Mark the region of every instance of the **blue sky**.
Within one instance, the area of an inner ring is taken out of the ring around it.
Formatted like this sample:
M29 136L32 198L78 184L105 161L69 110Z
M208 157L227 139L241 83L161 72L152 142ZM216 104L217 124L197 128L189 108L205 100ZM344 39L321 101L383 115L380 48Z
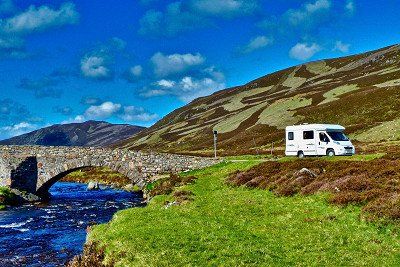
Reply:
M307 1L261 0L138 0L134 1L56 0L0 0L0 139L12 136L56 123L79 122L92 119L149 126L168 113L198 97L210 94L224 88L240 85L277 70L314 60L344 56L375 49L398 43L400 38L400 2L396 0L379 1L365 0L311 0Z

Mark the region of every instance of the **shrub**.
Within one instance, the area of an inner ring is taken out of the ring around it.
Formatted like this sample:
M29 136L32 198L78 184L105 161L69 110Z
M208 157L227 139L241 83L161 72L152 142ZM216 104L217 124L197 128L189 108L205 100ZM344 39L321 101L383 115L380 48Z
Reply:
M180 203L184 202L191 201L193 200L193 196L194 196L193 192L185 190L180 190L173 193L174 198L175 196L176 201Z
M6 205L12 205L16 204L17 200L16 195L11 192L9 188L5 187L0 187L0 210L5 208Z
M164 178L157 181L153 183L147 185L146 187L148 191L148 195L152 197L158 195L168 195L172 193L175 188L175 187L182 186L188 184L193 183L197 178L193 176L179 176L181 175L171 173L169 178Z

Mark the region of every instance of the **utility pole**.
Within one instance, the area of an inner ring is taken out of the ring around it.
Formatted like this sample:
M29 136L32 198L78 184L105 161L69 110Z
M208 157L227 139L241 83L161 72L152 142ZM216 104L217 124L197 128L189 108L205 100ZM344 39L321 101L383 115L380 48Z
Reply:
M217 137L218 133L215 129L213 132L214 138L214 157L217 158Z

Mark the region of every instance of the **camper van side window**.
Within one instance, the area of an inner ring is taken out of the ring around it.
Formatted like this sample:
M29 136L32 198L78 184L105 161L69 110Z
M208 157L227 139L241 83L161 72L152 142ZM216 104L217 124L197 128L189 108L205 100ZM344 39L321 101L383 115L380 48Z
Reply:
M303 131L303 139L307 140L308 139L314 139L314 131Z
M294 140L294 133L292 132L288 132L288 140Z

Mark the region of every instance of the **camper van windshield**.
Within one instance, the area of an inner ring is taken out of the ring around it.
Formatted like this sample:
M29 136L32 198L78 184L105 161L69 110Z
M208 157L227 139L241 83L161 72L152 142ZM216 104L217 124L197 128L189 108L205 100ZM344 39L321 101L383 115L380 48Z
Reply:
M335 141L347 141L349 140L346 135L342 132L328 132L328 135Z

